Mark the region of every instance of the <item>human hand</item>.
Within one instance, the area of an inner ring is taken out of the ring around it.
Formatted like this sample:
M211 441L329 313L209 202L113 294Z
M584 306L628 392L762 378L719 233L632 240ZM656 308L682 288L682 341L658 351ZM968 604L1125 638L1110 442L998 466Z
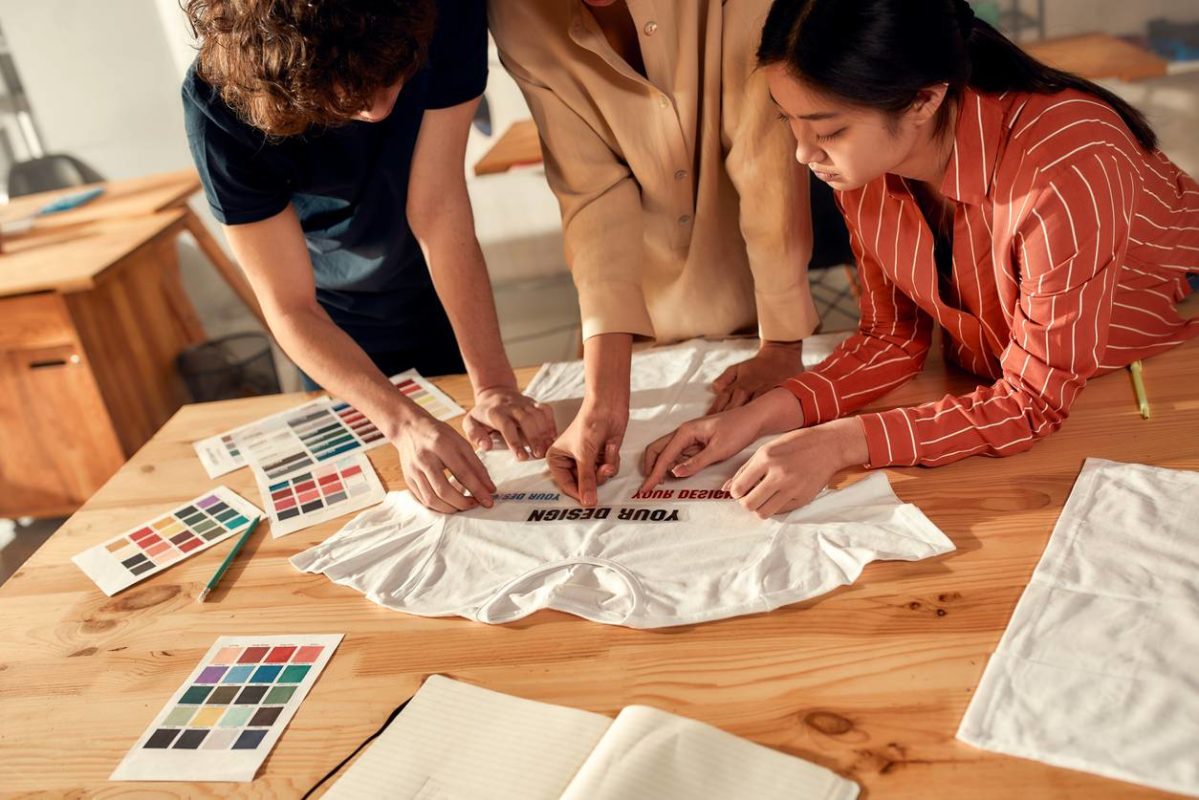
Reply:
M597 487L618 474L620 463L619 453L628 421L628 404L610 403L592 404L585 402L573 421L551 446L545 457L555 484L565 493L586 507L594 506L597 501Z
M825 487L839 470L852 465L865 463L869 458L864 429L858 420L849 418L786 433L763 445L754 454L725 485L724 489L746 509L755 513L762 519L806 505Z
M422 504L436 511L447 513L472 509L481 504L487 508L492 507L495 486L470 444L451 427L423 412L413 413L398 425L397 432L391 439L399 453L402 472L407 486Z
M716 395L706 413L710 415L741 406L772 390L785 380L803 371L802 340L795 342L762 342L758 351L753 357L727 368L711 385Z
M483 390L476 394L476 403L464 420L463 427L466 436L476 449L489 450L492 445L492 435L498 432L518 461L528 460L530 452L536 458L544 457L557 435L552 408L521 394L516 388L498 387Z

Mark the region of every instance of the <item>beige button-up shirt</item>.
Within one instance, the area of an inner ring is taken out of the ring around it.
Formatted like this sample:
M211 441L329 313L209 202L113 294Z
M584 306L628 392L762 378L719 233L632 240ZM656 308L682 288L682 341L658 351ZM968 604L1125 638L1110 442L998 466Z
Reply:
M761 338L790 342L810 335L818 321L806 279L811 243L806 174L793 159L793 140L772 107L763 73L755 69L755 53L770 0L627 0L638 34L647 78L643 77L613 50L583 0L490 0L490 24L505 66L520 85L539 129L548 179L561 205L567 258L579 295L584 338L606 333L628 333L665 342L703 335L722 335L752 327L756 318Z

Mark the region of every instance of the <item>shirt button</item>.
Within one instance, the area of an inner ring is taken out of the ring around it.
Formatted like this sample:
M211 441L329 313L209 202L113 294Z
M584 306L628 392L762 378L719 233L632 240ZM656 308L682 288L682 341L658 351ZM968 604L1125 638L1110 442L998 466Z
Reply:
M644 27L644 31L646 35L652 35L656 32L658 28L658 24L654 21L648 21Z
M684 214L678 218L678 223L681 225L686 225L690 223L693 218L689 215Z
M686 179L688 175L687 171L683 170L679 170L674 173L674 178L679 181Z
M669 107L670 103L669 98L665 95L660 95L658 100L660 107L664 108L664 109Z

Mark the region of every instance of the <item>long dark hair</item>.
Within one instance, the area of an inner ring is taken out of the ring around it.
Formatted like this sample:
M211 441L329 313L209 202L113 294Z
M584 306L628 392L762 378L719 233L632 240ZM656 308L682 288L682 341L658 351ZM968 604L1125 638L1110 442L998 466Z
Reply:
M950 100L956 100L966 85L986 94L1017 91L1047 94L1073 88L1095 96L1116 110L1143 148L1150 151L1157 147L1157 137L1142 113L1113 93L1082 77L1048 67L1034 59L985 21L976 18L967 0L775 0L767 17L757 55L759 65L782 64L813 87L855 103L893 114L909 108L921 90L939 83L948 83ZM950 103L943 104L936 123L938 133L947 126Z

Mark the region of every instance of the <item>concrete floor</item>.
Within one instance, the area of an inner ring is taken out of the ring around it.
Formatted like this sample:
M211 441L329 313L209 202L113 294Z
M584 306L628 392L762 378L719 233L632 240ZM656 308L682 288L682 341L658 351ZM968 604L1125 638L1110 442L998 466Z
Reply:
M579 334L578 307L569 275L563 274L497 286L495 292L503 337L514 366L575 358ZM1190 175L1199 175L1199 82L1199 71L1182 71L1163 78L1133 84L1114 82L1106 84L1145 111L1161 137L1163 151ZM233 332L261 330L256 321L216 275L211 266L189 241L180 244L180 261L184 284L212 339ZM0 583L4 582L57 528L63 520L0 520ZM813 292L823 319L822 331L845 330L857 324L853 300L847 300L847 276L844 270L835 268L812 274ZM293 391L299 388L297 371L281 352L275 352L283 391Z

